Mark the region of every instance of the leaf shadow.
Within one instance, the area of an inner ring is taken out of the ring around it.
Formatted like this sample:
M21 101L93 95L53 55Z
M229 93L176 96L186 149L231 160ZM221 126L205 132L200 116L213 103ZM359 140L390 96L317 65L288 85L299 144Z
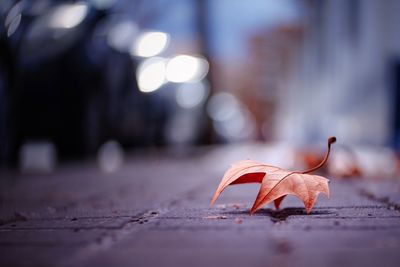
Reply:
M267 209L262 209L258 211L252 216L266 216L270 217L271 221L275 223L280 222L284 222L290 216L302 216L325 215L334 213L332 211L324 210L314 210L309 213L311 214L307 214L305 209L303 208L286 208L278 210L271 209L269 208L265 208ZM237 214L235 215L244 214L249 214L249 210L238 210L236 211L228 211L224 213L227 214Z

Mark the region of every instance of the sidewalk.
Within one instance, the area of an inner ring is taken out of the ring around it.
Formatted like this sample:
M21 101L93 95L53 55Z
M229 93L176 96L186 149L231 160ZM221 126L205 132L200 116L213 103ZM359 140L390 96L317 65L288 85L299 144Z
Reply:
M332 179L330 186L331 196L329 200L320 195L316 205L310 215L306 215L302 204L298 199L290 197L283 202L281 212L268 207L251 216L247 214L258 190L258 185L233 186L224 191L214 208L208 205L226 167L226 159L215 158L218 153L206 153L191 157L152 156L130 157L119 172L111 174L101 173L94 164L74 164L60 167L55 174L47 175L24 175L2 172L0 182L0 266L231 266L400 266L400 183L387 181L379 183L363 180L348 182Z

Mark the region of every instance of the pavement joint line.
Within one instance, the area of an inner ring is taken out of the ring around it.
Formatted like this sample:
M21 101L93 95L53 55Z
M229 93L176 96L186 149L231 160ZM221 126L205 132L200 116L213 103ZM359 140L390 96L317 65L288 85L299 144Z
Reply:
M147 212L142 212L135 216L127 216L131 218L130 220L123 222L116 226L74 226L52 227L47 227L49 226L43 227L11 227L7 225L3 225L0 229L0 231L7 230L27 231L34 230L72 230L76 231L85 230L120 230L124 228L126 224L131 223L142 224L146 223L151 219L157 216L160 213L157 211L151 211ZM75 221L79 222L79 218ZM110 218L114 218L111 215Z
M400 205L390 201L388 197L379 197L377 196L373 193L372 192L365 189L361 189L359 192L360 195L365 197L371 200L379 202L385 205L389 209L393 209L399 212L400 212Z
M69 220L74 221L78 220L97 219L105 219L124 218L129 218L137 216L135 215L125 215L105 216L82 216L77 215L77 216L56 217L41 218L39 217L31 217L27 216L27 218L23 220L14 220L11 222L9 223L20 221L56 221L61 220L59 221L65 220ZM3 225L1 224L0 224L1 227Z

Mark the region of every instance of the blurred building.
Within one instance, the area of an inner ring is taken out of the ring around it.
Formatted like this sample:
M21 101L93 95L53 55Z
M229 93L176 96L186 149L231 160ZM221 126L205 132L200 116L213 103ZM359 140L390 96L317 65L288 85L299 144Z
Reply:
M254 33L249 39L248 46L249 62L247 67L244 71L246 78L240 92L241 98L251 111L255 118L258 136L262 140L273 140L276 134L275 123L275 119L277 116L277 106L282 97L293 70L301 46L303 29L301 24L297 23L283 24L272 28L268 28Z
M218 98L216 110L225 115L211 116L218 136L222 136L222 140L230 142L248 140L274 140L276 136L275 120L278 103L286 82L291 77L290 73L301 43L301 35L302 27L300 18L301 2L288 0L278 1L250 0L246 2L220 0L211 2L211 35L213 87ZM220 122L216 123L214 116L219 118Z
M322 139L330 135L336 135L343 143L362 144L399 144L399 80L400 42L400 2L395 0L374 1L370 0L363 1L355 0L351 1L341 0L311 1L304 1L304 22L305 28L304 41L296 72L280 104L278 137L305 142L317 139Z

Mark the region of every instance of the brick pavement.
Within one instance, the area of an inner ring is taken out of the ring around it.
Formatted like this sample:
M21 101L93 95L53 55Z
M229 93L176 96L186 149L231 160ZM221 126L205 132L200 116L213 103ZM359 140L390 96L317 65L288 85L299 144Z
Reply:
M292 196L283 202L281 212L267 207L254 215L248 216L248 210L254 199L258 189L257 185L230 186L221 196L215 207L209 207L209 201L231 157L222 158L214 151L188 157L149 155L130 157L120 171L112 174L103 174L93 163L82 163L63 165L52 175L25 175L1 171L0 212L0 266L211 266L400 266L400 183L393 181L378 182L362 180L349 182L331 179L331 200L321 196L311 214L306 215L301 202Z

